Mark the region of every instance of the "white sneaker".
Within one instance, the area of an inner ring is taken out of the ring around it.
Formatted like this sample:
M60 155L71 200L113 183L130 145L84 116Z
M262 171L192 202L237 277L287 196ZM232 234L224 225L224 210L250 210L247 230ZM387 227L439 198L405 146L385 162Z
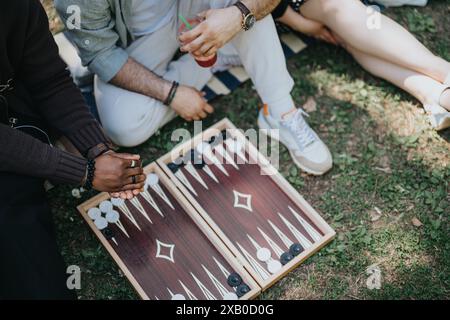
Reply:
M279 129L279 141L289 149L291 156L294 162L299 168L308 173L315 175L322 175L332 168L332 156L328 148L306 122L302 115L308 115L300 108L286 120L277 120L269 115L265 115L262 109L258 118L258 125L260 129ZM270 136L270 131L268 131Z
M444 108L439 104L440 97L444 91L450 89L450 85L444 84L437 89L433 94L433 98L434 102L426 104L424 104L424 108L428 116L430 122L433 128L438 131L443 130L450 127L450 112Z
M450 127L450 112L449 112L444 108L439 105L435 104L431 105L424 105L424 108L428 115L428 118L432 126L436 131L440 131Z

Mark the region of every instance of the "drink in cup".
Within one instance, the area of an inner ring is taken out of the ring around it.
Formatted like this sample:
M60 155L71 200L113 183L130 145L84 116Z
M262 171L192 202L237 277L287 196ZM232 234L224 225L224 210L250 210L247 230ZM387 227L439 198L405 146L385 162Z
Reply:
M189 19L184 18L181 14L180 18L183 23L182 24L179 29L179 34L181 34L187 31L192 30L192 29L203 21L199 18ZM197 62L199 66L206 68L209 68L213 66L217 61L217 54L207 56L203 57L194 57L195 61Z

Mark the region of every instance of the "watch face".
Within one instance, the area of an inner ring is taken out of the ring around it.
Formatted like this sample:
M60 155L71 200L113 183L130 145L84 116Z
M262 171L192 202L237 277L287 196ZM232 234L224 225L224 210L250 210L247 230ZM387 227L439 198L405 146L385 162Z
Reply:
M251 14L247 16L245 20L245 29L248 30L252 28L256 22L256 19L254 15L252 14Z

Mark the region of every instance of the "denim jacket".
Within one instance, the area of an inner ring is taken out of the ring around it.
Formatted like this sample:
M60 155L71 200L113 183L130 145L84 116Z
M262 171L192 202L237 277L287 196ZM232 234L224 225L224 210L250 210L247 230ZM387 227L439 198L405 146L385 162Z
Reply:
M90 71L98 75L103 81L108 82L115 76L127 61L128 55L125 49L134 39L129 27L131 19L131 0L55 0L55 6L68 31L67 33L68 39L77 46L83 65L88 67ZM77 21L77 13L81 15Z

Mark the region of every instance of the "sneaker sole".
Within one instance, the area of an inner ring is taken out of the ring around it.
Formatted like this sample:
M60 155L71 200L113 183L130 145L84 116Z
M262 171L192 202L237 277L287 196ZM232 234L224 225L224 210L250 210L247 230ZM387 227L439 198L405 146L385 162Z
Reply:
M272 128L270 126L266 121L261 121L260 117L258 117L257 124L260 129L263 129L268 130L267 134L265 133L267 135L272 139L273 139L281 143L288 149L293 162L303 171L309 174L316 176L320 176L324 175L324 174L329 171L323 172L318 172L310 169L306 167L297 161L295 155L289 148L287 144L288 143L283 142L283 140L275 137L270 134Z
M441 131L446 129L450 127L450 118L446 118L445 121L438 126L436 126L433 128L437 131ZM434 121L430 120L431 121L433 126L434 126L433 122Z

